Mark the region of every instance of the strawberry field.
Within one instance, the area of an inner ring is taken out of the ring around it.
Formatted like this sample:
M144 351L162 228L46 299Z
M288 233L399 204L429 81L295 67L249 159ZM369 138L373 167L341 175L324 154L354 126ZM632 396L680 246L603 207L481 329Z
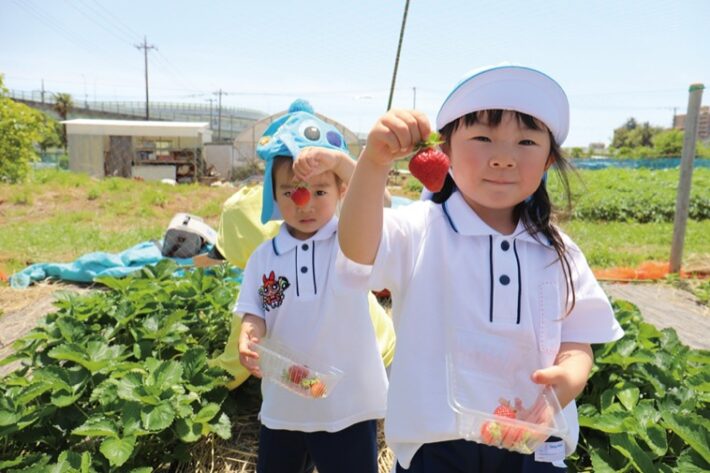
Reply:
M209 368L208 359L221 352L226 341L231 317L230 308L239 289L223 268L210 275L199 269L177 277L175 263L164 262L125 279L101 279L106 289L80 297L66 297L57 303L58 310L17 343L15 354L2 363L21 359L24 365L0 382L0 470L11 472L146 472L203 470L196 466L196 447L206 441L235 450L241 446L230 437L239 426L236 415L242 407L223 385L229 380L219 368ZM680 343L673 329L659 330L643 321L636 307L619 300L615 305L616 314L627 333L621 341L596 348L596 364L588 386L578 402L582 429L579 449L570 463L573 471L615 472L620 471L707 471L710 467L709 433L710 352L689 349ZM254 402L256 390L248 392Z
M182 277L173 277L176 265L167 261L129 278L100 280L109 289L78 298L67 298L58 302L58 310L16 344L16 353L2 362L21 360L24 366L4 378L0 384L0 471L129 472L169 471L181 463L190 462L190 445L207 435L229 440L233 423L228 415L226 377L222 370L208 367L208 358L222 351L228 335L231 318L230 306L237 293L237 287L222 271L210 276L198 270Z
M253 471L259 398L258 383L251 380L230 393L225 387L229 376L207 363L224 349L231 319L230 309L240 288L227 270L177 272L174 263L165 262L125 279L102 279L101 290L58 300L57 311L15 344L15 355L1 363L23 362L20 368L0 381L0 472L122 472ZM568 461L572 471L710 471L709 353L682 346L672 329L660 330L644 322L636 307L619 300L614 309L627 334L620 342L596 348L596 366L586 390L578 401L582 431L577 455ZM173 213L189 209L216 226L222 204L235 190L194 186L170 187L115 178L97 182L76 174L41 171L23 185L0 184L0 214L7 219L0 224L0 272L10 273L40 261L70 261L91 250L119 251L146 239L159 238ZM667 259L672 224L665 220L673 205L677 171L650 172L582 171L582 181L571 179L577 205L563 227L583 248L593 268ZM708 170L695 169L686 247L686 261L708 261ZM699 301L707 303L710 292L707 280L700 280L696 292ZM554 176L550 178L552 193L559 192ZM233 467L235 456L240 458L239 469Z

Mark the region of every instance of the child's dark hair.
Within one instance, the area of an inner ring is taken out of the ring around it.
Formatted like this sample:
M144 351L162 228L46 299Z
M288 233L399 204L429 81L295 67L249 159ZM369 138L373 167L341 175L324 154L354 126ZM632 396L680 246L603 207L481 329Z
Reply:
M576 299L570 264L566 254L566 246L558 229L553 223L553 206L546 188L546 182L543 180L530 198L516 205L513 211L513 215L516 220L521 220L525 228L534 238L539 239L540 234L546 237L558 256L565 279L567 294L568 308L567 313L571 312L575 305ZM440 130L441 138L449 146L452 134L462 123L466 126L471 126L479 122L483 122L492 127L498 126L502 121L504 110L488 110L480 112L472 112L446 125ZM560 147L548 129L551 144L550 155L553 161L553 166L560 179L568 210L571 206L570 191L567 175L573 168L563 155ZM436 203L444 203L452 194L456 187L451 175L447 174L443 189L433 195L432 200ZM519 112L513 112L519 125L529 129L538 130L546 129L542 123L530 115Z

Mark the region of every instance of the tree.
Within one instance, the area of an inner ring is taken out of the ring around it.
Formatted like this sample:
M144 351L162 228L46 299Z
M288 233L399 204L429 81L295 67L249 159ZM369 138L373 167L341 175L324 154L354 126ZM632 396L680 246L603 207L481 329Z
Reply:
M31 168L31 163L39 158L35 149L35 144L43 141L51 134L52 122L43 114L23 104L18 103L9 98L7 90L4 86L4 78L0 74L0 180L13 183L24 180Z
M55 102L53 106L54 111L59 115L62 121L66 120L74 105L73 100L71 95L67 93L55 93L54 96ZM67 146L66 125L62 124L62 131L61 135L62 139L62 143L66 153Z
M678 156L681 154L683 145L684 135L682 130L674 129L665 130L657 134L653 139L653 145L660 156Z
M623 126L624 129L629 131L633 130L637 128L638 124L635 118L631 117L626 122Z
M574 159L583 158L587 157L590 155L581 147L572 147L569 151L569 156Z
M644 155L647 157L658 154L655 150L649 151L636 148L653 148L653 137L663 130L659 127L653 127L647 122L640 124L632 117L627 120L625 124L620 127L615 129L611 145L612 151L616 150L615 154L620 155L622 149L633 149L636 151L633 155L638 156Z

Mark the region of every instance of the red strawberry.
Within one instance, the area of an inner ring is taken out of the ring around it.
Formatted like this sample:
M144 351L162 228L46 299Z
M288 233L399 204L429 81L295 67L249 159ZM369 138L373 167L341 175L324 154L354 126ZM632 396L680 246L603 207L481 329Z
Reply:
M516 411L510 407L509 403L506 401L500 405L494 410L493 414L498 416L511 418L516 419Z
M291 193L291 198L293 202L294 202L296 206L301 207L305 206L309 201L311 196L310 192L307 188L303 187L299 187Z
M326 388L325 384L320 381L315 381L310 387L310 392L312 396L316 398L323 397L326 393Z
M498 445L508 432L511 427L495 421L486 421L481 428L481 436L484 443L492 445ZM516 418L516 410L512 408L509 401L500 398L500 405L494 410L493 415L514 419Z
M483 442L488 445L498 445L502 438L502 434L500 426L497 422L487 421L481 426L481 435Z
M419 150L409 162L409 169L412 175L420 181L429 190L433 192L439 192L443 186L449 167L449 157L435 147L441 143L438 133L433 132L427 140L418 145Z
M291 382L295 384L300 384L303 379L308 377L310 371L306 367L298 365L291 365L288 370L288 377Z

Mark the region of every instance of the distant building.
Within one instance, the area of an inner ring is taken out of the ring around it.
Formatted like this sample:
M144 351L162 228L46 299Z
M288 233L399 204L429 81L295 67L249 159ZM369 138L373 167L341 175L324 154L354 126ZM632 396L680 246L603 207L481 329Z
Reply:
M604 150L606 146L605 143L601 142L592 142L594 143L590 143L588 147L588 151L592 153L596 151L600 151Z
M172 179L178 182L196 182L198 177L198 162L203 153L204 144L210 142L212 133L207 122L178 122L88 119L74 119L61 122L66 125L69 157L69 170L76 172L82 172L95 177L137 177L148 180Z
M702 140L706 140L710 139L710 106L701 106L698 121L698 139ZM685 125L686 115L682 114L683 115L674 115L673 128L684 130Z

